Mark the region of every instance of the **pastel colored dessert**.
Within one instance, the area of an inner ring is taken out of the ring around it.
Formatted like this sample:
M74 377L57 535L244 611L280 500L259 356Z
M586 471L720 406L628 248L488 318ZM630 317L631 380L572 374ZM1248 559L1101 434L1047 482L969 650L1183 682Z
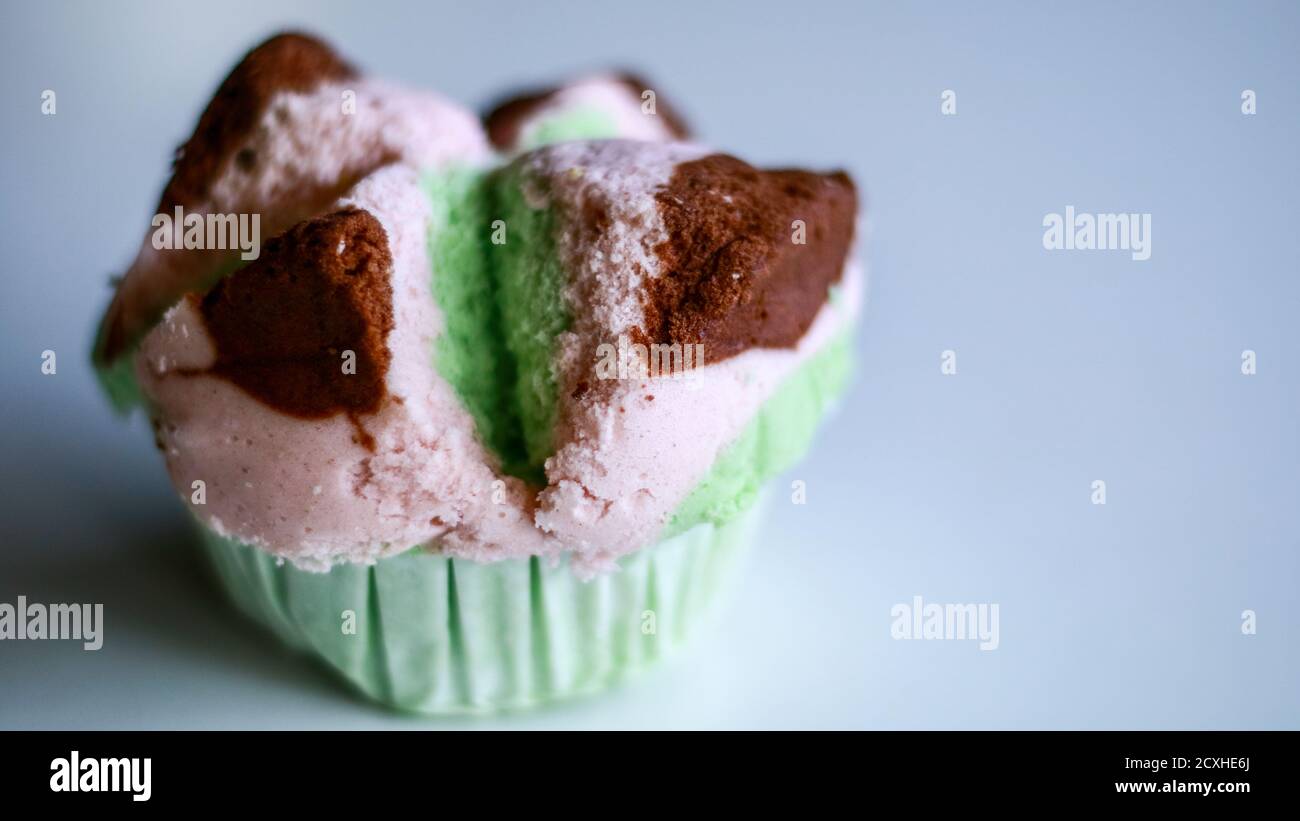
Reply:
M847 174L759 169L721 153L616 119L550 132L566 140L527 149L565 102L534 105L508 141L449 101L365 80L317 40L289 34L255 48L225 81L183 153L162 205L179 198L196 211L254 210L270 228L256 258L198 249L157 252L148 242L119 288L101 327L94 360L120 407L138 398L148 410L173 483L198 522L205 550L235 603L291 645L319 657L365 694L392 707L430 713L516 708L606 687L678 647L720 593L757 517L763 485L801 456L849 373L850 338L863 279L853 255L857 194ZM599 81L578 81L569 97L616 109L624 103L588 90ZM336 113L349 90L367 115Z

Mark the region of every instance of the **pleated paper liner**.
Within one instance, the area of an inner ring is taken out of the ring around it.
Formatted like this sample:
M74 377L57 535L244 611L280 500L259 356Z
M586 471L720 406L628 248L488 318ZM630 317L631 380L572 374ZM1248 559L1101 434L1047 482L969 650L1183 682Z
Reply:
M724 591L752 536L763 505L761 500L723 526L705 523L620 560L619 570L586 582L578 580L564 561L552 567L537 558L478 564L415 550L368 565L341 565L324 574L302 571L259 550L201 528L203 547L222 586L238 608L294 648L317 657L368 698L395 709L425 714L458 714L520 709L607 689L679 649Z

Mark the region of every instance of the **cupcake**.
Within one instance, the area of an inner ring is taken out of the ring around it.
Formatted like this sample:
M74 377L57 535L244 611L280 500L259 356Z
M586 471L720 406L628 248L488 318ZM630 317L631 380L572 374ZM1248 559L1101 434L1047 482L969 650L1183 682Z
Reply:
M312 37L282 34L253 50L224 81L178 158L158 210L196 228L259 223L263 243L159 242L158 217L102 321L93 359L117 408L144 407L177 492L193 514L206 554L233 603L288 644L321 660L369 698L398 709L435 714L519 708L606 688L678 648L723 592L758 517L765 483L800 457L849 373L850 339L863 281L853 255L857 195L845 174L764 169L679 139L683 126L661 105L642 108L641 82L616 75L587 78L495 108L483 122L442 97L373 81Z

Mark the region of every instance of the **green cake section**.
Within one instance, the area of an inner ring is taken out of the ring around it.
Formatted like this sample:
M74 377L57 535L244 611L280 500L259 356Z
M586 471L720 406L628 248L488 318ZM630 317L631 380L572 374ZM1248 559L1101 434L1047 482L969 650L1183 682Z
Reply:
M558 402L558 376L556 372L556 338L571 325L571 316L564 298L565 273L556 252L556 219L551 207L530 207L524 193L526 185L539 185L542 181L525 179L526 171L517 163L494 174L491 181L492 208L506 231L504 241L490 245L491 262L498 288L497 297L504 326L504 344L514 361L515 377L512 396L527 457L527 476L540 485L545 483L542 464L555 451L553 438Z
M528 475L527 457L513 398L515 379L514 357L507 351L490 250L494 231L488 174L480 169L458 168L422 176L421 184L431 204L429 247L433 294L443 314L445 327L435 344L434 359L439 373L451 384L474 419L481 438L499 457L508 474Z
M530 150L554 143L585 139L605 139L619 137L617 124L609 113L596 107L578 107L550 115L543 118L530 128L520 144L522 150Z
M105 332L103 319L91 355L93 370L114 411L125 416L135 407L143 404L143 397L134 374L134 366L135 356L138 346L134 345L115 359L112 363L105 365L96 358L94 352L100 349L99 337Z
M556 336L569 326L570 316L562 296L564 273L555 254L553 213L547 208L530 208L523 195L523 172L517 165L492 172L463 169L424 175L422 185L432 205L429 238L433 293L445 319L445 332L436 343L434 357L439 373L448 380L474 418L482 440L498 455L505 471L539 486L546 484L542 463L552 453L557 404L557 376L554 365Z
M702 522L722 524L731 520L751 506L767 480L792 466L805 453L826 410L846 387L852 368L852 336L850 331L843 331L784 381L773 396L769 398L735 441L726 447L710 471L691 494L676 509L661 537L670 538Z

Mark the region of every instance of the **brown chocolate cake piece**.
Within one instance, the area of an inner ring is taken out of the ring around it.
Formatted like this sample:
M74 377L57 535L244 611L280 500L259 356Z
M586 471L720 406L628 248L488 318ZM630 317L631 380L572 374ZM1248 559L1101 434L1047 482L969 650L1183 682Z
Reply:
M829 287L839 279L853 238L856 213L856 188L844 171L820 174L799 170L760 170L732 156L715 154L677 165L669 182L654 195L668 238L656 247L662 275L646 282L644 335L649 340L682 344L705 343L714 362L753 347L790 347L801 339L827 298Z
M384 379L391 358L386 339L393 326L391 274L392 259L384 229L369 212L351 207L305 222L267 243L261 258L220 282L199 301L199 310L216 349L216 361L208 371L234 383L263 402L283 412L305 418L327 417L337 413L362 414L377 411L386 395ZM342 359L349 350L355 358L353 372L342 375Z
M158 211L168 213L176 204L191 207L207 199L213 182L228 160L235 155L241 170L251 171L258 161L256 150L241 147L275 94L282 92L308 92L325 83L356 77L358 72L323 41L303 33L289 32L271 37L247 53L221 84L202 114L191 137L177 150L172 179L163 191Z
M246 223L256 218L262 240L325 211L343 193L377 169L395 163L433 171L451 164L476 164L486 161L491 152L476 116L432 93L413 91L368 79L322 41L302 33L278 34L250 51L222 82L202 114L193 133L176 154L173 174L160 199L158 216L174 222L193 217L239 216ZM185 292L207 290L214 281L255 256L256 248L157 246L153 227L146 234L134 262L121 281L96 339L95 359L102 366L112 365Z

